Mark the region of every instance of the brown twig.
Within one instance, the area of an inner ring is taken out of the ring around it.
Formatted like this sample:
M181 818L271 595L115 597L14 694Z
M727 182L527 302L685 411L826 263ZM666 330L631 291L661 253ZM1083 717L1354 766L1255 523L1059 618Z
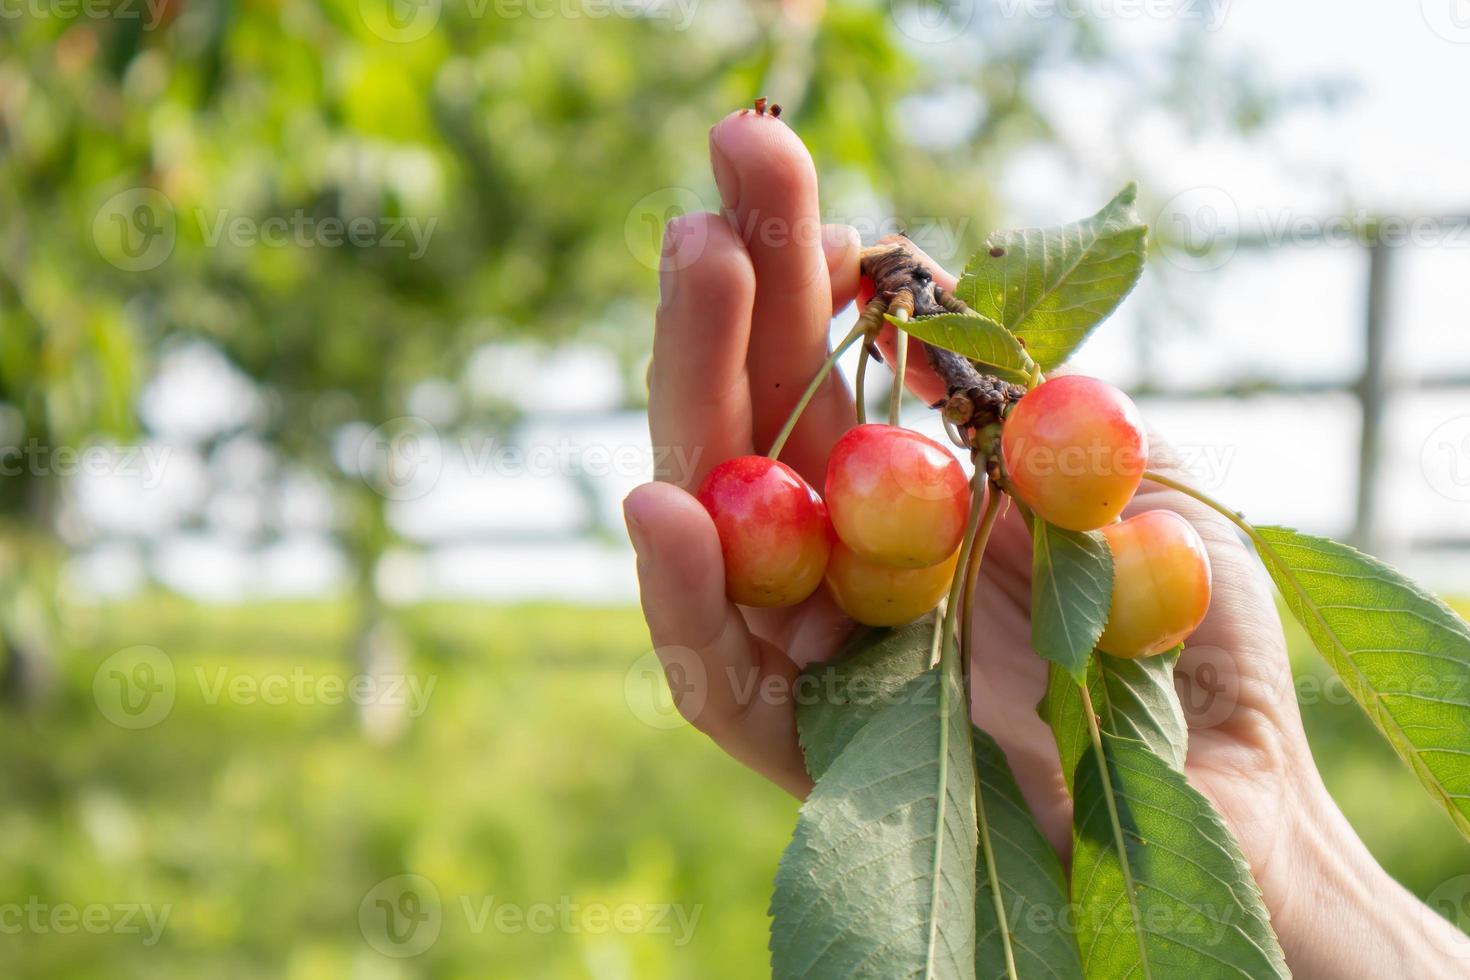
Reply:
M900 307L914 316L925 316L948 312L964 314L972 312L968 306L935 283L931 272L917 257L907 241L895 241L863 249L860 259L861 274L875 284L875 301L881 301L886 312ZM938 405L947 419L962 428L977 430L1000 420L1010 404L1018 401L1025 392L1024 387L983 372L962 355L918 341L930 366L947 385L946 399Z

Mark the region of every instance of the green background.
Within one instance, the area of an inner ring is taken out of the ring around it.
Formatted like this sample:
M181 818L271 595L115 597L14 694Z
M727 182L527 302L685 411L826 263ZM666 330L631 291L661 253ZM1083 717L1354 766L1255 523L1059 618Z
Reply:
M299 664L312 674L342 674L339 651L351 618L343 605L312 603L210 608L162 597L90 612L78 624L86 640L61 680L64 688L44 710L0 722L6 751L0 764L0 866L10 895L71 904L139 902L172 907L159 943L145 946L146 935L30 933L2 938L8 976L213 977L750 978L766 972L766 909L777 861L794 823L797 804L684 727L667 728L668 713L646 693L647 638L635 609L423 605L404 616L417 652L408 672L433 685L424 713L401 738L383 745L363 738L353 708L294 698L288 704L205 702L215 678L288 674ZM1330 789L1380 860L1409 888L1426 895L1466 858L1453 828L1336 685L1293 627L1293 650L1308 732ZM124 730L102 717L93 696L93 676L106 656L137 643L169 650L178 692L168 717L146 729ZM395 959L376 952L358 925L358 906L378 882L407 872L429 878L440 897L439 938L418 957ZM531 920L495 928L497 904L550 907L556 928ZM649 906L679 905L692 930L650 918ZM621 932L589 910L595 906L637 917Z

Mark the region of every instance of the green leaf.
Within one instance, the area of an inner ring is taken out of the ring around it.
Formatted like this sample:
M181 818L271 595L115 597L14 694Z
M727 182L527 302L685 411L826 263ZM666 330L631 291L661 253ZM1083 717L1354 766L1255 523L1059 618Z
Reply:
M1063 775L1069 791L1073 791L1076 768L1087 749L1089 737L1081 686L1061 667L1053 663L1048 665L1048 683L1042 699L1037 706L1037 713L1050 727L1057 745ZM1099 696L1100 683L1094 667L1088 669L1088 684L1095 703Z
M912 679L895 699L881 706L827 768L801 810L794 836L782 857L772 901L771 949L773 978L972 978L974 973L976 837L975 776L970 729L956 656Z
M1113 312L1138 281L1143 267L1147 229L1135 213L1136 185L1130 183L1096 215L1082 221L1054 228L996 232L970 260L955 292L959 298L1018 337L1035 363L1048 371L1065 361L1099 323Z
M1463 835L1470 837L1470 627L1443 603L1391 567L1346 545L1279 527L1257 527L1260 556L1292 612L1343 683L1427 789L1443 805Z
M1056 853L1037 825L1015 781L1002 749L987 733L973 727L975 762L979 784L978 804L980 848L976 909L976 976L983 979L1050 977L1059 980L1081 980L1082 972L1073 924L1069 911L1067 881Z
M1031 358L1013 334L989 318L977 315L944 313L901 321L888 314L887 319L913 336L929 344L949 350L984 364L991 372L1005 379L1023 384L1029 381L1033 364Z
M1088 980L1119 978L1261 978L1290 976L1258 889L1233 837L1208 802L1187 783L1183 775L1140 743L1104 733L1102 737L1105 768L1090 745L1077 772L1072 887L1077 909L1081 955Z
M933 660L936 629L935 614L930 614L897 629L860 629L831 662L811 664L799 679L796 715L799 738L808 772L817 781L851 740L883 706L895 700L912 679L926 670Z
M1072 532L1038 519L1033 520L1032 644L1038 655L1066 669L1079 684L1084 679L1089 658L1106 625L1111 597L1113 574L1111 553L1103 536L1097 532Z
M1157 656L1137 659L1123 659L1099 652L1088 672L1089 692L1103 732L1137 740L1182 772L1188 743L1187 725L1174 688L1173 671L1181 650L1177 649ZM1050 726L1056 739L1068 788L1072 790L1077 766L1091 742L1079 685L1054 663L1050 668L1046 692L1037 711Z

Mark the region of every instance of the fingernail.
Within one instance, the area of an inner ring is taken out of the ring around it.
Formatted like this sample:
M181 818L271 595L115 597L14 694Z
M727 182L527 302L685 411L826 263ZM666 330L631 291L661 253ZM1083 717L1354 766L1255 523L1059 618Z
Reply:
M639 503L637 499L637 490L627 496L623 502L623 510L628 534L635 552L641 555L644 551L647 540L647 532L639 516Z
M712 127L709 138L711 165L723 208L730 211L738 204L740 193L739 176L737 170L719 146L714 127Z

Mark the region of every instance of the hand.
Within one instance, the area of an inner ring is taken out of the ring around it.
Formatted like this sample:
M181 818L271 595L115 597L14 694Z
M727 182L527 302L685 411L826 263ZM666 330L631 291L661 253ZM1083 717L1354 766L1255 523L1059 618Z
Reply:
M733 456L765 450L825 357L831 314L859 296L858 239L852 228L820 225L816 174L803 144L784 124L768 116L733 114L712 129L709 146L724 212L676 218L666 231L650 390L651 441L671 464L624 502L629 531L637 552L643 609L665 670L676 664L687 683L674 689L681 712L730 754L799 797L811 789L797 741L790 685L804 665L832 657L853 626L821 591L797 608L741 609L726 600L718 536L704 508L688 493L716 463ZM1266 575L1226 519L1182 494L1145 482L1126 514L1166 507L1190 519L1207 543L1214 577L1211 612L1189 641L1176 671L1187 682L1210 678L1211 699L1184 699L1191 734L1185 774L1218 808L1245 851L1296 976L1452 976L1446 958L1464 938L1396 885L1378 867L1331 801L1314 766L1299 717L1283 633ZM1036 818L1061 854L1070 852L1071 807L1052 734L1033 709L1046 687L1046 664L1030 649L1030 538L1014 509L998 522L983 562L972 618L974 720L1001 743ZM820 489L830 446L856 421L852 397L835 371L805 412L781 457ZM908 387L929 401L943 391L917 350L909 357ZM1150 465L1188 480L1156 447ZM939 284L952 289L955 279L930 262ZM892 360L892 333L879 340Z

